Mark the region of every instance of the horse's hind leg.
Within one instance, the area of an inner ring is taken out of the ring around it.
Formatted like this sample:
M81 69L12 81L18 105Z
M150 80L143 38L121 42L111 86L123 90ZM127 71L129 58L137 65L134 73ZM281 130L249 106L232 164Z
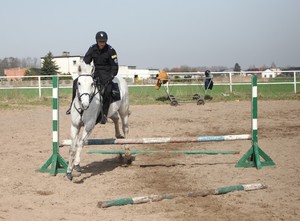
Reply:
M124 135L124 137L127 138L129 131L128 122L129 114L126 114L122 116L121 114L122 128Z
M120 131L119 124L119 117L117 112L115 113L110 117L114 123L115 129L115 137L118 138L124 138L124 135L123 137Z

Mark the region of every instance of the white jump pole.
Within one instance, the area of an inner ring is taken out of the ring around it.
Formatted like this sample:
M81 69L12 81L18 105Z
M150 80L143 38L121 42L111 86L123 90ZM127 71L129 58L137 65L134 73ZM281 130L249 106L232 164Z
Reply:
M251 135L249 134L244 134L240 135L235 135L213 136L209 136L187 137L168 137L146 138L124 139L113 139L115 138L107 139L90 139L86 140L85 145L106 145L127 144L152 144L173 143L177 143L198 142L202 142L223 141L244 140L251 140ZM62 144L59 146L69 146L71 145L71 141L70 139L68 140L63 140Z

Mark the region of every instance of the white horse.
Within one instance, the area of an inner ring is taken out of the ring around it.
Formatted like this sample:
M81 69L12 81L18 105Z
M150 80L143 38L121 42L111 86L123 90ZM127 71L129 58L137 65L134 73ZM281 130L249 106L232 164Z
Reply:
M82 70L78 77L76 96L73 102L71 110L71 144L69 152L69 162L67 170L67 178L71 181L73 177L72 172L74 168L77 172L81 172L80 163L80 154L85 142L88 138L95 126L97 118L102 108L102 98L90 72L87 69L91 70L91 66L87 65L83 65L85 70ZM128 125L129 109L129 105L128 86L126 82L123 78L116 76L113 80L113 82L118 84L120 92L120 97L121 99L110 104L109 110L107 116L114 122L116 138L126 138L129 131ZM119 114L122 122L122 128L124 136L121 135L119 125ZM83 131L81 137L79 134L81 127L83 127Z

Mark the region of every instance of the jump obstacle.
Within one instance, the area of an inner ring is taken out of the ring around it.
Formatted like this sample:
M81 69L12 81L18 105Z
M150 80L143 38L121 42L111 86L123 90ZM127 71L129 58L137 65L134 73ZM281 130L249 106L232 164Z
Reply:
M173 199L179 197L204 197L210 195L219 195L224 194L235 191L249 191L263 189L267 188L267 186L261 183L251 183L253 184L248 184L232 186L228 186L215 189L201 191L197 192L179 193L170 194L158 195L153 195L138 197L128 198L114 199L116 200L100 201L96 204L100 208L106 208L114 206L121 206L133 204L139 204L151 202L156 202L164 200L168 200Z
M257 112L257 76L253 76L252 79L252 136L247 134L241 135L210 136L201 136L194 138L189 138L185 137L181 138L151 138L129 139L88 139L86 143L88 145L97 145L120 144L148 144L171 143L201 142L236 140L245 140L252 139L252 145L245 155L240 159L236 165L236 167L255 167L260 170L264 166L274 166L275 164L271 158L258 146L258 135ZM58 173L65 173L67 168L67 162L63 159L59 153L59 113L58 109L59 101L58 103L59 93L59 76L53 76L53 85L52 92L53 100L52 113L53 123L52 155L41 168L36 170L40 172L50 172L50 174L54 176ZM223 152L218 151L213 153L214 154L237 154L235 153ZM70 145L71 141L69 140L65 140L62 145ZM207 152L199 151L198 154L213 154L207 151ZM100 154L112 154L114 153L103 152ZM261 158L263 158L264 162L261 162ZM51 169L47 168L51 165ZM121 150L117 153L123 152Z
M248 134L243 134L241 135L235 135L213 136L209 136L187 137L165 137L147 138L125 139L90 139L86 140L85 145L104 145L125 144L152 144L173 143L178 143L197 142L201 142L222 141L245 140L250 140L252 135ZM69 146L71 145L71 141L70 139L68 140L63 140L61 146Z
M188 151L172 150L168 151L162 150L130 150L129 152L132 154L164 154L162 153L169 154L185 154L189 155L202 154L211 155L224 154L238 154L241 152L237 151L218 151L202 150ZM126 152L126 150L91 150L86 153L90 154L125 154Z
M257 76L253 76L252 79L252 112L251 110L252 116L252 145L246 154L240 159L236 165L236 167L256 167L257 169L261 169L263 165L264 166L274 166L275 164L271 158L258 146L258 123L257 119L258 115L257 94ZM263 158L263 162L262 163L261 158Z
M58 173L66 173L66 170L68 165L67 163L62 157L59 153L59 100L59 80L58 76L53 76L52 98L52 154L51 156L42 167L37 170L39 172L50 172L51 175L54 176ZM51 165L51 166L50 170L48 167Z

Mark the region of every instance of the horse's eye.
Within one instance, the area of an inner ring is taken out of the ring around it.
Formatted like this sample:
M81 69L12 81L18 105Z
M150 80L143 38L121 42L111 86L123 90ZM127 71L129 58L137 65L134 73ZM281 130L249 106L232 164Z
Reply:
M82 83L78 82L78 86Z

